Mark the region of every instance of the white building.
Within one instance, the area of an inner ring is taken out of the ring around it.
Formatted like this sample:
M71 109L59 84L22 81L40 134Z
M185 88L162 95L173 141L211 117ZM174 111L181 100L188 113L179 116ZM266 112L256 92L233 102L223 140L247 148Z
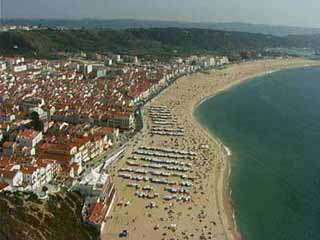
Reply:
M85 66L85 74L90 74L93 70L93 65L89 64Z
M2 61L0 61L0 71L3 71L7 69L7 67L6 62Z
M57 175L58 169L58 163L57 165L54 161L48 160L44 160L37 162L37 164L32 166L25 166L21 167L21 171L23 176L23 183L29 187L26 187L32 190L36 190L41 188L52 181L55 177Z
M216 61L214 57L211 57L209 60L210 67L211 66L215 66L216 65Z
M0 170L0 180L7 183L8 184L13 187L20 187L22 185L23 181L23 176L21 171L17 170L12 170L8 171L4 170Z
M112 66L113 62L113 60L111 59L106 59L106 65L108 66Z
M13 72L17 73L22 72L27 70L27 65L16 65L14 66L13 67Z
M115 59L116 57L116 62L121 62L121 55L116 55L116 56Z

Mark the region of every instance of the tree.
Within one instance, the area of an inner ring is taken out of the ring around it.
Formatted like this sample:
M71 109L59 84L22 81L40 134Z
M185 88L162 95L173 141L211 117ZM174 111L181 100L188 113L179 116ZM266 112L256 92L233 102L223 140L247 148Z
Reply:
M44 127L44 125L42 121L40 120L39 115L36 111L35 111L31 113L30 116L31 120L32 120L31 124L32 128L36 130L37 131L43 131Z
M43 192L47 192L48 190L49 189L45 186L43 186L42 190Z

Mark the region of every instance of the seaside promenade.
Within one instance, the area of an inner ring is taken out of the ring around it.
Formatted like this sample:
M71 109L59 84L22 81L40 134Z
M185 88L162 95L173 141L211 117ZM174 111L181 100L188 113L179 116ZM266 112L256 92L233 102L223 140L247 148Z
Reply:
M240 239L233 217L233 210L229 194L228 179L230 172L228 158L223 145L216 139L209 135L207 131L200 126L193 115L194 110L201 101L246 80L268 72L307 65L319 65L320 63L307 59L284 59L264 60L231 65L224 69L218 70L212 70L208 73L198 73L180 78L143 108L144 127L130 142L123 158L111 165L108 171L113 177L117 190L117 199L114 207L106 222L102 235L102 240L118 239L120 233L126 230L128 234L128 239L150 240L165 239ZM168 193L168 186L153 182L153 174L159 174L166 184L172 184L171 189L186 189L183 196L189 196L191 200L183 200L188 198L180 198L182 194ZM186 167L184 175L178 174L177 168L171 168L178 165ZM159 129L166 132L184 132L178 135L158 134ZM153 108L161 112L162 116L155 118ZM153 132L155 123L160 123L162 127ZM167 161L173 157L177 158L173 164ZM170 129L163 127L165 124L173 124ZM168 151L181 151L173 156ZM186 153L190 153L190 158L181 158ZM140 155L153 154L150 158ZM150 167L161 169L156 171ZM155 159L162 160L154 163ZM148 193L145 197L142 193ZM167 198L174 195L172 199Z

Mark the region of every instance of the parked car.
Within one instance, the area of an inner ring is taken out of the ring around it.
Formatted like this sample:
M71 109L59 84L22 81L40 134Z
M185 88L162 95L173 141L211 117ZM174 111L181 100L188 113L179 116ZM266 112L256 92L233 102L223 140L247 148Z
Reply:
M128 237L128 231L127 230L123 230L120 234L119 232L119 236L120 238L124 238Z

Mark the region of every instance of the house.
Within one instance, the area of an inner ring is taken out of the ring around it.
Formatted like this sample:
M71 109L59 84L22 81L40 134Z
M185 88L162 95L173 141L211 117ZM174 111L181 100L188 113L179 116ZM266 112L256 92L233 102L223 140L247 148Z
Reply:
M91 159L89 151L91 145L91 141L89 137L77 137L72 140L72 145L73 143L76 147L77 145L77 157L75 162L82 164L87 164Z
M0 181L6 182L8 184L13 187L20 187L22 185L23 181L23 176L21 171L17 170L0 170Z
M104 127L99 127L95 129L94 128L94 132L101 134L106 136L104 142L106 146L112 145L112 143L116 141L119 136L119 130L118 128Z
M38 159L35 166L37 169L37 173L39 173L41 174L38 174L36 180L33 184L34 185L37 187L41 187L48 183L50 183L57 175L59 170L59 166L58 165L54 160L42 159Z
M0 181L0 192L5 191L10 191L11 189L10 185L7 183L3 181Z
M93 65L91 64L83 64L79 66L79 71L84 74L86 75L90 74L93 70Z
M65 144L51 143L42 143L38 148L38 157L39 159L43 159L54 160L63 167L65 167L69 166L70 162L79 162L81 161L81 157L78 153L77 146L69 143Z
M38 107L33 107L35 108L31 108L27 111L29 112L29 117L33 117L32 116L33 113L37 113L37 116L38 114L40 120L47 120L48 118L48 113L43 110L42 108Z
M104 204L99 202L98 202L90 206L90 207L88 211L89 215L88 222L93 225L100 225L104 219L106 210L104 209L106 208Z
M103 223L106 218L110 213L111 209L113 205L116 193L115 186L113 182L111 177L107 175L100 175L93 171L81 181L80 186L80 192L91 199L96 199L96 201L90 201L88 205L85 205L83 213L85 214L84 218L86 222L90 224L99 228L103 227Z
M27 71L27 65L23 64L19 65L21 64L13 66L13 72L18 73L22 72Z
M25 129L20 131L19 131L16 138L17 143L21 146L33 148L43 139L43 135L42 132L40 132L30 129Z
M22 166L20 171L22 172L23 179L23 183L29 186L31 190L38 189L51 182L59 173L60 169L58 164L55 161L43 159L41 160L37 160L36 164L34 165L26 165Z
M95 74L96 78L99 78L106 77L106 75L107 71L105 67L97 66L99 67L95 67Z
M105 120L103 121L106 123L107 127L118 128L122 130L130 130L134 128L134 115L133 113L125 112L112 112L107 115Z
M5 123L0 123L0 130L4 133L8 133L10 129L10 125Z
M0 63L0 71L3 71L7 69L7 65L6 62L1 60Z
M39 108L43 107L45 103L44 100L45 99L39 98L31 97L26 99L25 99L19 103L19 107L21 111L27 112L32 108Z
M209 65L211 66L215 66L216 65L216 61L214 57L211 57L209 60Z
M7 113L3 112L0 112L0 122L11 122L15 120L15 116L16 115Z
M4 142L2 146L3 150L3 155L6 156L12 156L14 153L16 149L16 143L11 141L7 141L5 142Z
M72 178L76 178L80 176L83 171L83 169L81 165L77 163L72 163L70 166L69 172L69 176Z
M104 136L97 134L93 136L91 147L89 150L90 158L93 159L102 154L104 150L105 141Z
M91 159L98 155L103 149L103 139L81 136L83 137L76 137L66 140L66 142L61 144L55 143L46 143L42 144L39 148L39 155L42 158L54 160L58 163L62 165L66 173L70 174L70 170L72 175L76 176L82 172L84 167L89 165ZM94 141L95 138L98 141Z
M21 171L23 175L23 183L27 185L32 185L33 183L33 179L37 178L36 177L37 168L35 166L31 166L31 165L29 166L23 166L21 167Z
M0 103L4 103L8 98L9 100L9 95L5 93L2 92L2 94L0 94Z

